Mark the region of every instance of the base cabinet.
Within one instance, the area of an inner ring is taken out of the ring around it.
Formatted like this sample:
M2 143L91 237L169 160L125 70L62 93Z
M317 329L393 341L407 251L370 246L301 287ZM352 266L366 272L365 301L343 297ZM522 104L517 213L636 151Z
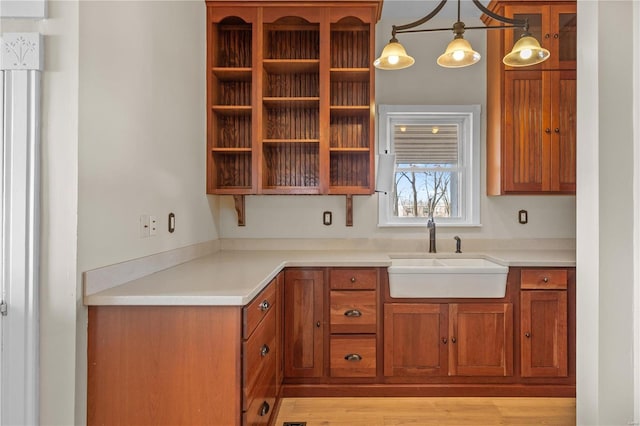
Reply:
M384 376L413 378L423 376L511 376L513 371L513 311L511 303L471 303L467 304L407 303L385 303L384 333L385 337Z
M378 376L378 345L380 341L378 334L379 278L380 270L376 268L288 268L284 274L284 383L300 384L327 383L334 379L350 381L373 380Z
M130 425L172 424L187 425L217 424L222 425L268 425L275 408L279 391L280 369L280 309L278 284L281 278L277 278L247 306L89 306L88 344L87 425L117 424Z
M521 377L568 377L568 346L568 321L567 270L535 270L527 269L521 271L521 309L520 335L521 343Z

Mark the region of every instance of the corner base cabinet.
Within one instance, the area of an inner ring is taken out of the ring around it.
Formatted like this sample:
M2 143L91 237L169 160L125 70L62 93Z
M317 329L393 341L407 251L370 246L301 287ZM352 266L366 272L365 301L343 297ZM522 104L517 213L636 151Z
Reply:
M140 425L164 424L181 425L267 425L276 407L281 377L280 327L281 327L278 277L247 306L90 306L88 329L88 376L87 425L117 424Z

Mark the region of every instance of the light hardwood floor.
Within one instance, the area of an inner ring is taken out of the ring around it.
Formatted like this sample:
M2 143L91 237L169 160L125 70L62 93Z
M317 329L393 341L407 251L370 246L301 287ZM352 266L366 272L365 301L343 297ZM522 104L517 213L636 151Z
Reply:
M284 422L306 421L306 426L336 425L365 426L417 425L554 425L576 425L575 398L519 398L286 398L282 400L276 421L274 426L282 426Z

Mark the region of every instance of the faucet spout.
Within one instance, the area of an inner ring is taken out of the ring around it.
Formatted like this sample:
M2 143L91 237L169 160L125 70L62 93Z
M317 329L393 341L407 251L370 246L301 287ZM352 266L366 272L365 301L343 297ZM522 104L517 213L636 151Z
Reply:
M429 253L436 253L436 225L434 219L433 221L433 216L428 220L427 225L427 227L429 231Z

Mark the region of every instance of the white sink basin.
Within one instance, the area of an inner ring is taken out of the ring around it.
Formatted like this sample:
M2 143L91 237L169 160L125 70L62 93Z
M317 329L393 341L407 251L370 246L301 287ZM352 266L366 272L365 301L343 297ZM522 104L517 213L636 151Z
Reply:
M392 258L392 264L388 269L390 293L391 298L501 298L505 296L508 267L480 258Z

